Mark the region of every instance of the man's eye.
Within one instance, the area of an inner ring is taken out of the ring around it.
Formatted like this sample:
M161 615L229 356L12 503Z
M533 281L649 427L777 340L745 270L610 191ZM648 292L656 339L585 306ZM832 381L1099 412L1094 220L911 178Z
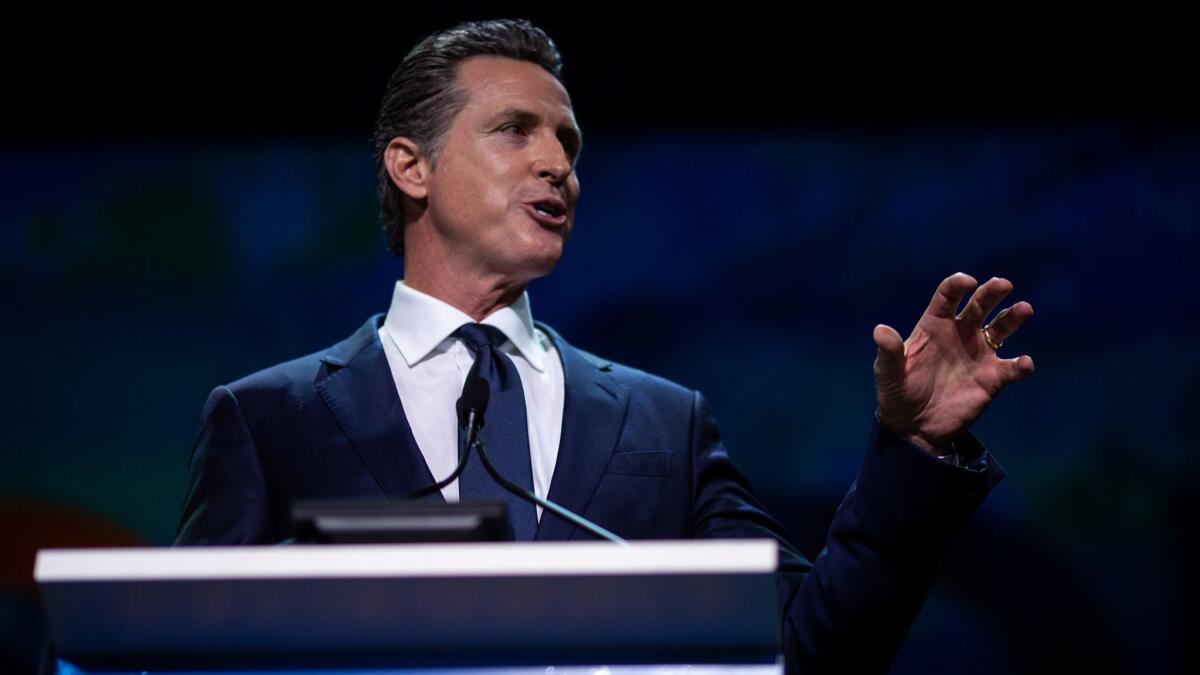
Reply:
M500 130L506 132L514 131L519 134L523 135L525 133L525 129L523 125L519 123L513 123L505 124Z

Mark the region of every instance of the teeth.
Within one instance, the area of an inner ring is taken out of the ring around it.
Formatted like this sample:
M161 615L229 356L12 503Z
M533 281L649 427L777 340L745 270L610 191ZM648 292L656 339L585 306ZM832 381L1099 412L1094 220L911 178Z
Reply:
M544 206L539 204L540 205L535 205L535 210L546 215L553 217L555 214L548 208Z

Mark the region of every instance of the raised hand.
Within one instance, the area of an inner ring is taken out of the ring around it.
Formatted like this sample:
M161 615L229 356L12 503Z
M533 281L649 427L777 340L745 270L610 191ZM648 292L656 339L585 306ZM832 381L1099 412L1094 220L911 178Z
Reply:
M1027 355L1006 359L999 358L995 350L1033 314L1033 307L1024 300L1004 309L985 327L984 322L1000 302L1012 289L1011 281L994 277L976 289L977 281L964 273L955 273L941 282L930 303L907 340L902 341L898 332L889 326L881 324L875 327L873 336L878 348L874 369L877 386L880 422L888 429L930 452L941 454L948 452L952 440L970 426L999 392L1009 383L1030 376L1034 371L1033 359ZM963 296L974 289L974 293L962 311L955 315Z

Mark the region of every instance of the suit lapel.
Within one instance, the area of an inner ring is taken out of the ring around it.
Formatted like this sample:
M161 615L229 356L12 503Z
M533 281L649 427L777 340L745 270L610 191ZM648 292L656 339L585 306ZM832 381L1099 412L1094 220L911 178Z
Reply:
M321 359L327 366L315 386L361 460L389 498L398 499L419 488L435 482L413 436L377 333L384 317L380 314L373 317L351 337L331 348ZM439 491L429 497L438 500L443 499Z
M563 363L564 381L564 408L558 456L548 495L550 500L581 516L586 510L621 435L629 406L629 391L610 374L612 364L574 349L549 327L539 323L538 327L550 336ZM535 535L535 540L564 540L570 537L576 526L549 512L544 512Z

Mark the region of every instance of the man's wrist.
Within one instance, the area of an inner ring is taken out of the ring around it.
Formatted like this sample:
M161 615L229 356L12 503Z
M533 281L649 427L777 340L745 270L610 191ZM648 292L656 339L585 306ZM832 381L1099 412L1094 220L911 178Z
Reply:
M952 440L945 446L936 446L931 449L919 446L939 460L956 467L974 470L981 470L986 467L982 461L983 453L973 448L971 443L963 444Z
M935 445L916 433L903 437L906 441L939 460L956 467L963 467L968 465L953 438L949 440Z
M953 441L942 444L935 444L930 442L918 434L908 434L901 437L908 442L916 446L926 452L940 458L955 453Z
M932 442L918 433L913 432L909 433L898 432L883 420L882 415L877 407L876 417L882 427L889 430L893 435L914 446L937 459L957 467L963 467L971 463L972 459L963 457L953 438L937 443Z

